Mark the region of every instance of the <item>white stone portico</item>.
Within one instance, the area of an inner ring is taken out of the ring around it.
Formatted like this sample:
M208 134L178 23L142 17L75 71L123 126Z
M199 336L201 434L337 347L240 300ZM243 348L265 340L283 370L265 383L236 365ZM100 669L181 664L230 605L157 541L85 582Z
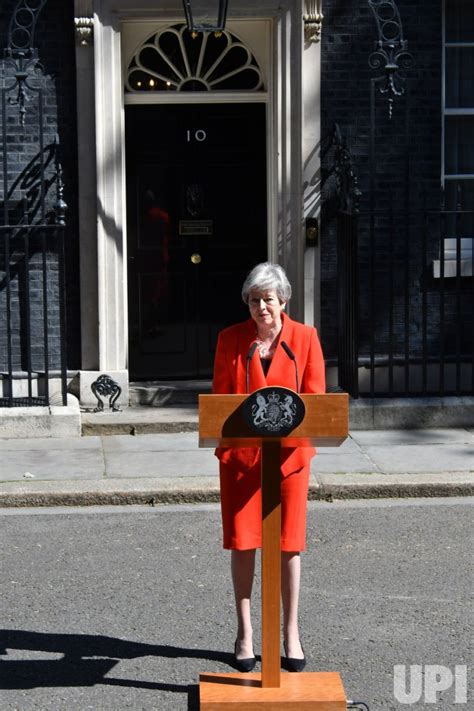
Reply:
M139 42L161 27L184 21L182 2L178 0L157 3L150 0L76 0L78 128L79 138L79 178L82 369L100 372L126 371L128 367L127 260L124 103L141 101L197 103L258 101L267 104L268 257L284 265L294 288L291 316L317 325L319 318L319 294L313 283L319 281L319 245L305 246L305 219L319 215L319 44L305 40L303 18L306 3L274 0L234 0L230 6L226 27L251 49L265 76L265 91L256 93L214 92L131 95L124 92L125 68Z

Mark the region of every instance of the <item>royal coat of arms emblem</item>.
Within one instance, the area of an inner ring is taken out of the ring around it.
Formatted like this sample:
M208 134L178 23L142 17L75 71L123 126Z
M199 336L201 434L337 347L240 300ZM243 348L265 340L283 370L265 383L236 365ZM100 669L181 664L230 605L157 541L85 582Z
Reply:
M246 420L254 430L263 430L269 434L285 434L299 425L304 417L305 411L304 404L298 394L289 389L280 387L267 387L259 390L250 395L246 402L245 412Z

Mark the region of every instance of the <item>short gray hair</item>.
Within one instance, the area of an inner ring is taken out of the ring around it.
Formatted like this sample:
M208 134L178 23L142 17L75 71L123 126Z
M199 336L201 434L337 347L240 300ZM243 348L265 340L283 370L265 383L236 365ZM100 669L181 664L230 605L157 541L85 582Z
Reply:
M288 302L291 297L292 289L288 279L284 270L280 265L269 262L265 262L256 265L247 276L242 287L242 298L244 303L248 304L250 291L255 290L262 291L275 290L279 299L280 303Z

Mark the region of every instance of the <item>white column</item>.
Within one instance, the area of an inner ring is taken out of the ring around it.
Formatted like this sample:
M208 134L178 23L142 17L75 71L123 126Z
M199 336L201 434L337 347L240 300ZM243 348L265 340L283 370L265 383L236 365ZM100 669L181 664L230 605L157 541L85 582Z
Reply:
M81 368L87 370L96 370L99 366L98 290L97 238L96 175L95 136L95 93L92 0L75 0L77 126L78 136L79 256L81 327Z
M320 71L321 45L319 41L311 41L305 40L302 60L303 112L303 133L302 144L304 219L311 218L319 218L321 206L321 174L320 151L321 147L320 92ZM305 323L319 327L320 321L320 243L318 230L318 241L305 249Z
M126 249L125 218L125 174L123 89L120 46L120 28L117 16L109 10L105 1L99 0L95 2L94 19L96 137L97 201L97 245L99 336L99 370L121 370L127 368L128 335Z
M296 8L282 12L276 23L275 32L275 48L276 72L274 93L275 139L275 149L278 156L278 222L277 255L287 272L293 288L293 294L290 304L290 316L303 321L304 313L304 251L301 142L302 136L301 96L302 18L300 3L296 3Z

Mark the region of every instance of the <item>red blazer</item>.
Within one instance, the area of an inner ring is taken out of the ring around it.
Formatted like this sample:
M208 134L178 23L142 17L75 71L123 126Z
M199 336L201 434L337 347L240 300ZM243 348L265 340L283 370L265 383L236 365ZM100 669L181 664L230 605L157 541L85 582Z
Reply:
M291 320L286 314L282 314L283 324L278 345L266 376L265 377L257 351L250 362L249 375L249 392L268 386L283 386L296 390L295 369L294 364L280 345L281 341L285 341L296 357L301 392L312 393L325 393L325 368L323 356L316 329ZM215 357L212 393L223 394L231 393L246 394L246 358L250 347L256 337L256 328L254 320L251 319L220 331ZM260 457L260 450L256 448L218 448L215 455L223 462L245 471L257 463ZM307 464L315 453L314 447L282 448L282 472L284 476L296 471Z

